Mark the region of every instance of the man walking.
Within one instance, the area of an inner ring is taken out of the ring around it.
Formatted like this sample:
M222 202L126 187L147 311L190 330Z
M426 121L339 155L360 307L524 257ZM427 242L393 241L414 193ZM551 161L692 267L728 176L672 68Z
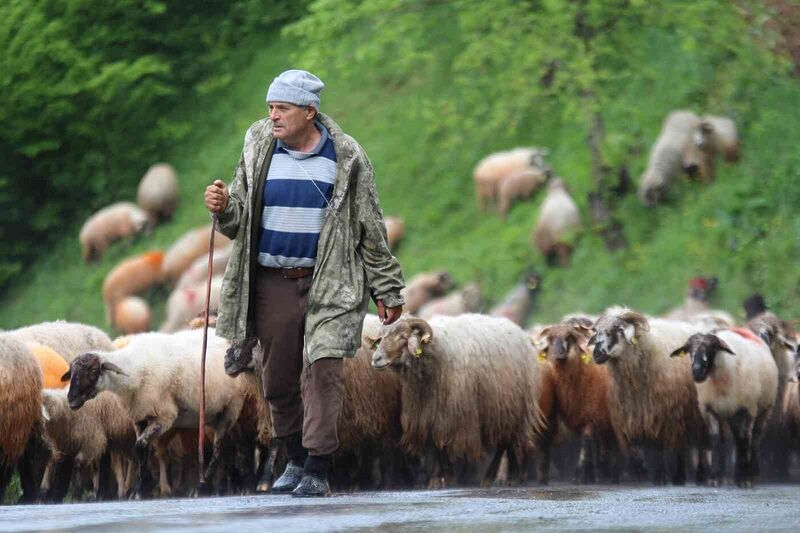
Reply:
M400 292L404 285L400 264L388 250L386 232L377 196L372 166L362 147L330 118L318 112L323 81L304 70L287 70L272 81L266 97L270 116L253 124L246 132L243 150L229 189L220 179L205 189L205 206L218 215L219 231L234 240L232 254L224 275L216 333L237 343L257 336L264 352L262 374L265 397L269 402L275 436L284 440L290 462L270 490L274 493L290 493L294 496L325 496L331 494L327 478L332 454L338 447L337 426L343 395L343 357L353 356L361 342L361 327L371 297L375 300L381 320L388 324L400 317L403 302Z

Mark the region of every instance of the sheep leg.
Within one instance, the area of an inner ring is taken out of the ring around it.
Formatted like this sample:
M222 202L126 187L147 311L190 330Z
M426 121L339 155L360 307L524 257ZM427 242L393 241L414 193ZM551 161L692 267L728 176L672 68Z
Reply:
M726 467L727 449L725 439L720 420L715 417L708 418L708 425L711 441L712 450L713 450L711 461L711 474L707 483L712 486L721 486L724 481L724 475Z
M274 480L274 474L279 448L277 441L274 440L272 444L268 449L268 453L264 462L260 479L256 488L256 492L263 493L269 492L270 489Z
M654 476L654 484L658 486L662 486L666 484L666 474L667 470L666 465L666 454L662 447L659 446L654 452L655 463Z
M768 413L760 413L757 417L753 425L752 434L752 449L750 475L753 484L760 474L761 448L761 444L765 428L769 418Z
M165 445L160 438L153 443L154 454L158 463L159 473L159 488L161 497L168 497L172 495L172 489L169 482L168 454Z
M101 469L99 464L96 463L89 466L89 471L91 472L92 482L92 492L89 496L89 501L97 501L100 488Z
M43 440L40 429L35 429L27 444L24 452L17 464L17 468L22 489L22 494L17 503L33 503L38 497L44 468L47 458L50 454L50 450Z
M684 446L672 452L674 458L674 467L672 479L672 484L682 486L686 484L686 471L688 455L689 451L688 446Z
M85 466L83 463L82 459L76 456L74 459L74 467L71 486L72 496L72 502L80 502L82 498L84 486L85 470Z
M491 487L496 479L504 451L504 447L498 447L495 451L492 460L486 470L480 485L485 488Z
M39 502L49 502L50 491L53 483L56 458L54 453L48 461L43 475L40 487L40 495Z
M746 411L741 410L730 418L729 423L732 433L736 443L736 458L734 480L738 487L746 487L748 482L747 475L749 468L750 453L749 444L752 428L752 419Z
M123 499L126 493L125 477L122 454L119 452L111 452L111 467L117 486L117 499Z
M594 440L590 432L585 431L581 437L581 446L579 458L578 475L578 482L585 484L593 483L595 481L594 460Z
M0 465L0 501L4 497L6 488L12 477L14 472L14 465L9 465L4 463Z
M521 483L522 473L521 462L519 459L519 454L515 451L513 447L508 447L507 451L508 463L508 480L509 484L519 485Z
M555 422L548 423L548 428L542 433L539 445L539 452L537 460L537 483L541 486L548 485L549 481L552 443L555 432L553 428L555 427Z
M149 495L152 482L152 477L150 476L149 461L149 447L136 447L136 461L138 464L138 474L136 477L133 489L133 497L136 499L141 499L145 497L145 490Z

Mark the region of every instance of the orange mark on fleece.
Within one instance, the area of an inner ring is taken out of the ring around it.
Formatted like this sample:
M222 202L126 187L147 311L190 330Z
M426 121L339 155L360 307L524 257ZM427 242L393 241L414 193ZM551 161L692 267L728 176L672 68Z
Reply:
M143 254L143 258L146 263L153 266L160 268L164 258L164 252L160 251L150 251Z
M730 328L730 332L731 331L748 340L758 343L765 344L763 340L747 328L737 327L733 327L735 328Z

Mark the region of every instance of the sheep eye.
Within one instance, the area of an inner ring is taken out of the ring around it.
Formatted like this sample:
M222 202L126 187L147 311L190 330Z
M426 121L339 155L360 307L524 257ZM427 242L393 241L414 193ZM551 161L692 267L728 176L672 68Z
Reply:
M372 349L374 349L378 347L380 345L382 338L378 338L374 340L371 346Z

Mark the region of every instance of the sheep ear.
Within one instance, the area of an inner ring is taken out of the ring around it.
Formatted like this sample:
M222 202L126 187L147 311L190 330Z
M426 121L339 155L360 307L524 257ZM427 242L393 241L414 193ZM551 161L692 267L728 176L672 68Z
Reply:
M638 326L640 328L644 331L649 331L649 324L645 316L641 314L634 311L627 311L620 316L620 319L634 326Z
M597 334L595 331L595 333L591 335L587 342L587 346L594 345L597 343Z
M408 339L407 344L407 348L409 353L413 356L419 358L422 354L422 349L420 346L420 338L416 335L411 335Z
M101 370L106 371L110 371L122 375L127 376L127 374L119 367L113 363L109 362L103 362L101 366Z
M793 342L788 339L783 335L779 335L779 339L785 348L792 351L796 351L797 347Z
M736 356L735 352L731 349L729 345L722 340L718 338L718 347L717 347L719 351L724 351L730 354Z
M684 345L673 351L670 355L670 357L675 357L679 356L681 357L685 356L688 352L688 350L687 345Z
M635 329L635 325L631 323L626 323L622 328L623 335L628 343L633 344L634 342L636 330Z
M758 330L758 335L766 344L771 346L772 342L772 335L768 328L764 327L763 327Z
M41 406L41 413L42 417L45 421L49 422L51 419L47 410L46 406L43 403Z
M62 382L66 382L70 381L71 377L71 368L65 372L60 378Z

